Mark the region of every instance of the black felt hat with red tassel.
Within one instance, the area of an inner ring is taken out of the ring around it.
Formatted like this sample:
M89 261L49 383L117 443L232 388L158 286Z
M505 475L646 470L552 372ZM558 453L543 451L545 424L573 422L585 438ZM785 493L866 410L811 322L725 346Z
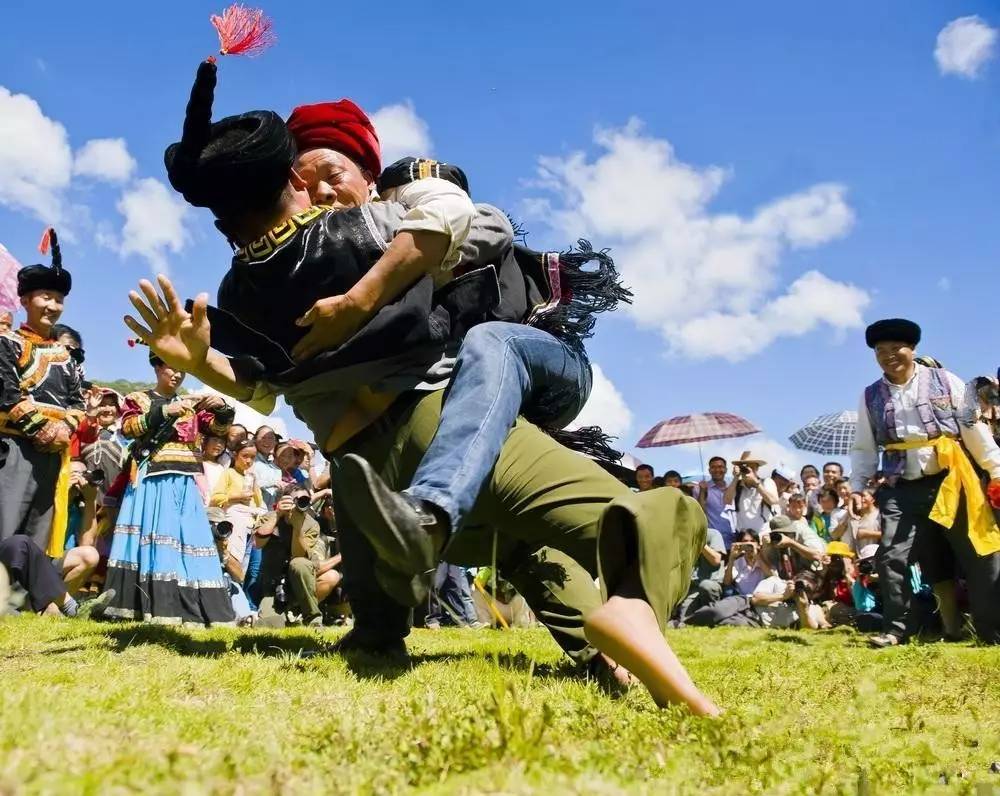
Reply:
M215 123L211 120L217 77L216 59L211 57L200 64L187 106L181 140L167 147L164 158L170 184L192 205L210 208L219 218L233 218L247 212L266 209L276 200L287 183L296 152L294 141L281 117L272 111L258 110L225 118ZM235 5L211 19L219 34L221 55L257 55L274 41L271 24L261 11Z
M43 234L39 247L40 254L48 254L51 248L51 266L36 264L23 267L17 273L17 288L18 296L24 296L29 293L41 290L53 291L65 295L69 294L72 286L72 279L70 273L62 267L61 251L56 233L53 228L47 228Z

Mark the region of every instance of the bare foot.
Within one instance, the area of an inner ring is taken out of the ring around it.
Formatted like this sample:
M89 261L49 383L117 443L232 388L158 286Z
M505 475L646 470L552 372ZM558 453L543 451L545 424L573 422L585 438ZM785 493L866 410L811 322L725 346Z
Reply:
M661 707L673 704L685 704L696 716L718 716L722 711L696 687L663 636L651 607L643 599L614 596L600 608L590 613L585 622L584 630L587 638L599 651L631 670L648 689L655 703Z

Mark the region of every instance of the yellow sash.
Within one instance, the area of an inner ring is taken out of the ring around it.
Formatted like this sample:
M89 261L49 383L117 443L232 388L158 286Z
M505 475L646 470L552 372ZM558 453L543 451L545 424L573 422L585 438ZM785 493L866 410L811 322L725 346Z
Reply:
M71 470L70 464L71 460L69 445L60 451L60 468L56 483L54 498L55 502L50 537L46 553L53 558L60 558L64 553L68 520L69 485Z
M903 451L929 447L935 448L939 465L948 472L942 483L929 516L931 520L950 530L954 525L962 492L965 492L968 521L968 535L978 555L985 556L1000 551L1000 533L991 507L987 502L979 479L963 448L954 437L941 436L935 439L887 444L884 448L891 451Z

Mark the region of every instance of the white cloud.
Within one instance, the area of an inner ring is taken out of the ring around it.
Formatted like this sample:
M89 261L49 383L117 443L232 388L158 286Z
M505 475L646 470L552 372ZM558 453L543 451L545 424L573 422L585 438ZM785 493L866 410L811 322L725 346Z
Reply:
M403 157L411 156L420 157L430 156L433 148L427 123L417 115L412 102L405 102L386 106L375 111L371 118L379 137L382 150L382 162L385 167Z
M951 21L938 34L934 55L941 74L954 74L969 79L974 79L979 75L984 65L995 56L999 30L990 26L978 16L966 16Z
M759 352L779 337L801 335L825 324L837 330L861 327L861 314L869 299L865 290L830 279L813 270L793 280L783 292L775 296L777 286L785 281L778 271L786 251L817 247L847 234L855 220L842 185L824 182L767 203L748 215L711 212L709 205L731 174L717 166L701 168L679 161L670 142L643 134L641 122L633 119L624 128L597 130L594 141L603 151L592 161L582 152L540 159L539 178L533 185L551 195L526 202L526 213L543 220L568 239L585 235L597 245L612 247L615 260L636 297L631 312L640 325L659 331L671 352L693 357L723 356L735 361Z
M128 151L125 140L121 138L111 138L107 139L94 139L87 142L76 153L73 168L73 174L113 183L121 183L127 181L136 169L137 163Z
M572 429L595 425L600 426L606 434L623 439L632 425L632 414L621 393L598 365L593 363L593 387L588 400L578 416L568 427Z
M117 250L123 257L134 254L146 258L153 271L168 271L167 252L179 253L189 241L189 236L185 223L190 208L182 198L176 195L161 182L152 178L143 178L124 190L117 204L117 209L125 219L120 238L109 236L106 229L98 229L98 241Z
M46 224L59 224L63 219L64 210L63 195L70 183L72 167L72 156L65 128L58 122L47 117L34 99L24 94L14 94L0 85L0 161L0 203L17 210L27 211Z
M937 286L940 291L945 292L950 291L951 287L951 280L947 277L941 277L938 281Z

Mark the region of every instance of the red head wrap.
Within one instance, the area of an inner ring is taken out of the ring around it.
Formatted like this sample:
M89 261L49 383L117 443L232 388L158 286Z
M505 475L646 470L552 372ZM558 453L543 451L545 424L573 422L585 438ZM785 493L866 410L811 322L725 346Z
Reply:
M299 152L320 148L332 149L350 157L377 178L381 171L381 147L376 131L369 118L356 104L346 98L336 102L328 102L296 107L286 123L294 138Z

